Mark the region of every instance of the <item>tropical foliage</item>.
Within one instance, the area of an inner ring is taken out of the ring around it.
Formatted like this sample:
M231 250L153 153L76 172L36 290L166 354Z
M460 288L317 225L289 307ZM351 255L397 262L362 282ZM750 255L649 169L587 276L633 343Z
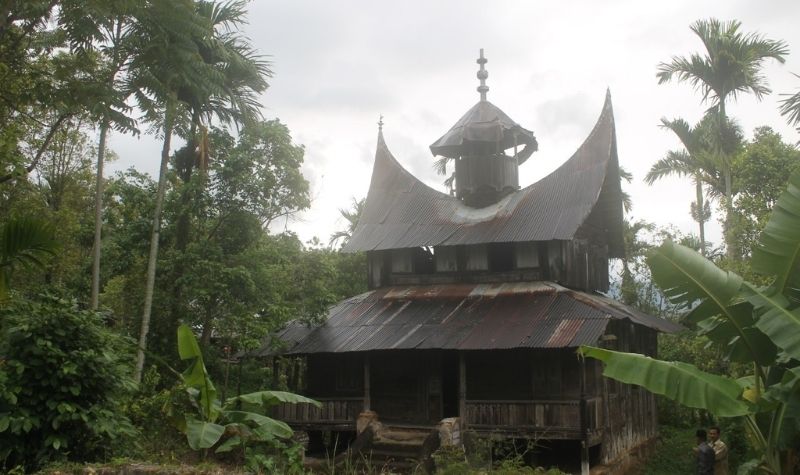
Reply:
M51 460L94 460L103 458L114 449L131 443L130 436L136 435L134 429L122 413L121 406L133 389L129 362L133 352L132 342L107 328L100 313L79 309L76 301L49 295L43 295L31 300L16 300L0 310L0 402L0 466L8 470L19 465L32 470Z
M18 217L8 220L0 229L0 302L8 298L11 278L14 267L23 266L34 266L43 267L45 258L54 254L58 247L58 243L54 238L54 231L48 223L32 217Z
M719 200L729 196L725 186L724 170L719 160L720 154L729 157L735 157L739 152L744 141L739 126L726 118L723 124L717 115L708 112L701 121L692 128L684 119L668 120L662 117L660 126L673 132L683 145L683 149L668 151L665 157L655 162L645 176L645 182L651 185L656 181L671 175L690 176L695 186L695 200L691 205L690 211L693 219L698 222L701 253L706 254L705 224L711 217L711 209L707 198ZM730 194L736 193L737 189L734 181Z
M365 291L364 255L344 255L317 242L303 243L282 224L310 204L309 185L301 173L305 150L294 142L287 126L277 120L260 120L260 100L271 74L270 65L241 34L248 6L242 1L167 1L117 0L102 2L32 0L0 8L0 77L5 85L0 102L0 302L3 330L0 334L0 441L7 470L19 464L30 469L50 459L101 460L111 455L156 456L129 444L116 444L130 427L122 413L147 431L147 448L158 448L164 459L174 459L175 434L151 426L162 421L161 407L186 404L186 397L173 400L169 368L178 363L173 338L180 322L191 324L201 341L209 374L226 375L224 388L252 390L271 380L283 388L297 384L279 364L274 372L262 361L246 361L247 371L226 373L228 355L263 344L263 337L293 318L316 322L335 300ZM90 376L70 373L89 358L83 350L59 353L59 360L43 359L44 370L30 352L57 351L62 338L97 337L96 328L104 331L98 350L122 372L118 378L99 367L96 375L106 377L104 388L90 388L107 402L94 407L88 389L64 395L23 379L64 367L68 377L83 377L87 385L101 384ZM156 180L133 169L104 178L103 165L116 157L105 142L114 133L147 133L163 139L160 176ZM129 376L137 348L127 338L141 334L145 300L152 301L154 319L145 329L151 376L132 398ZM64 317L63 328L50 318L47 338L34 339L26 359L15 356L22 342L16 336L26 316L38 322L40 313ZM85 335L75 336L71 321L70 311L84 319ZM40 295L44 292L71 297L57 304ZM72 415L83 419L85 425L54 423ZM174 151L173 137L185 140L187 145ZM41 399L70 396L56 405ZM35 404L32 409L18 396L24 393ZM102 419L106 408L114 408L113 418ZM146 300L150 267L152 293ZM102 313L86 312L83 308L100 308ZM154 242L160 253L150 252Z
M668 362L599 348L582 347L581 354L605 361L604 375L626 383L637 384L689 407L706 409L720 417L743 417L755 448L760 456L759 466L768 473L785 473L783 453L800 433L800 342L796 337L800 329L800 309L797 297L800 262L800 173L794 173L787 189L778 200L752 257L753 270L769 278L769 285L761 286L746 281L734 273L722 270L692 250L669 241L650 253L648 261L654 280L672 303L689 309L683 320L713 343L721 347L730 361L749 364L752 369L749 375L738 379L707 373L685 363Z
M784 99L781 102L780 113L785 116L789 124L797 126L800 132L800 91L793 94L786 94ZM800 76L795 74L796 77L800 78Z
M190 366L184 371L182 379L197 410L195 414L183 414L183 418L179 420L179 428L186 433L189 446L195 450L213 447L228 433L226 440L215 449L217 453L225 452L240 447L245 450L248 443L257 441L262 442L269 442L277 438L288 439L294 434L289 426L268 416L270 406L282 403L321 405L317 401L295 394L279 391L261 391L240 395L225 401L220 401L215 387L204 364L202 353L192 330L187 325L181 325L178 329L178 349L181 359L190 361Z
M734 20L725 22L712 18L707 20L698 20L689 27L702 42L706 50L704 55L696 53L687 58L677 56L659 65L657 76L660 85L674 79L692 84L702 95L702 103L711 102L710 110L717 118L717 136L714 142L716 165L721 172L726 219L725 239L728 257L734 260L739 254L736 238L731 228L733 217L733 189L732 154L727 150L731 144L726 132L728 121L726 106L728 99L736 100L740 94L751 93L759 100L771 92L762 70L765 62L771 59L784 63L789 47L782 41L771 40L757 33L744 33L741 29L741 22Z
M357 199L353 197L350 209L339 209L339 213L345 220L347 224L347 229L338 231L332 234L329 241L329 246L334 247L338 241L343 247L352 236L357 226L359 220L362 214L366 198Z

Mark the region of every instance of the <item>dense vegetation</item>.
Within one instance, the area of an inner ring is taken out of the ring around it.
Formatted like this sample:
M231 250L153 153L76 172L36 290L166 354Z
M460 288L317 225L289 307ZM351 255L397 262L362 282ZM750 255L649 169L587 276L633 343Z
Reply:
M264 417L263 408L278 399L294 400L285 390L300 387L298 361L241 359L238 369L231 367L232 356L256 347L290 319L318 322L332 302L365 290L364 256L339 253L336 247L352 233L364 200L353 200L353 209L340 211L351 226L331 236L328 247L317 240L304 244L292 232L272 233L268 225L310 207L309 185L300 172L305 150L293 141L287 124L261 117L258 99L272 74L270 63L239 32L247 12L244 1L164 0L29 0L4 2L0 11L0 274L0 470L34 471L54 461L108 461L127 457L159 462L199 460L217 443L218 460L257 471L302 471L298 446L285 438L288 428ZM706 56L662 64L658 80L687 80L701 90L713 109L694 127L679 119L662 121L685 145L653 166L648 182L673 173L694 179L697 199L691 211L699 226L699 240L641 222L627 223L627 258L621 263L617 297L648 312L674 318L677 312L654 285L643 256L667 237L684 243L757 285L769 280L752 269L753 251L790 174L798 168L800 152L767 126L758 128L748 141L724 107L740 93L769 93L759 69L768 58L782 61L787 52L784 43L741 33L739 22L721 23L712 20L692 26L709 48ZM752 368L726 349L730 341L705 346L708 329L661 339L661 356L690 363L709 373L729 377L749 376ZM163 141L158 178L132 169L106 177L102 167L115 156L106 146L108 133L151 134ZM667 443L723 414L663 402L661 408ZM726 246L716 248L705 239L703 225L719 210L724 217ZM736 462L751 459L760 448L740 437L729 440ZM781 110L792 124L800 123L800 98L788 96ZM732 71L725 62L731 52L745 55L742 71ZM498 468L503 474L526 470L513 456ZM779 360L777 351L763 366L792 368L796 360ZM443 466L457 472L464 454L458 454ZM725 430L744 426L741 419L722 422ZM781 452L794 440L775 440ZM184 344L175 342L180 327Z
M289 364L264 368L262 363L245 359L248 371L230 371L230 357L261 345L267 335L291 319L315 322L335 300L364 291L363 256L342 254L318 242L302 243L293 233L270 233L269 224L310 207L309 185L300 172L304 157L304 147L295 144L285 123L260 118L259 94L266 89L271 66L238 31L246 16L245 2L119 0L102 2L62 1L17 1L0 11L0 74L4 87L0 104L0 430L0 470L18 467L31 471L57 460L102 461L125 456L165 462L189 451L185 438L168 421L165 407L177 413L192 405L185 395L186 380L174 369L181 366L174 336L181 323L196 330L210 371L220 383L220 403L237 391L286 387L294 375ZM155 179L132 169L104 178L103 163L115 157L105 144L111 133L152 133L164 141L160 175Z
M622 266L620 296L627 303L669 318L679 318L690 330L678 335L661 335L660 360L597 348L582 347L581 354L604 361L606 376L628 383L640 385L662 396L660 415L666 444L646 469L647 473L679 473L692 469L687 442L694 426L722 425L731 449L731 463L742 473L792 473L797 467L795 455L800 439L800 373L800 357L795 336L800 329L796 296L800 221L800 154L769 127L757 127L751 141L745 141L737 123L725 113L725 101L747 92L759 98L771 92L760 68L767 58L782 62L788 51L785 43L742 32L739 21L721 22L713 19L695 22L690 29L701 39L706 51L688 58L677 57L659 66L658 79L662 83L675 79L691 83L712 106L694 128L683 119L662 120L663 127L676 135L683 146L655 163L646 177L648 184L670 174L692 177L697 195L690 211L699 228L699 238L677 235L644 222L626 224L628 256ZM704 224L713 216L709 200L718 203L724 231L725 248L714 248L704 238ZM790 114L797 97L784 99L782 111L795 124L798 116Z

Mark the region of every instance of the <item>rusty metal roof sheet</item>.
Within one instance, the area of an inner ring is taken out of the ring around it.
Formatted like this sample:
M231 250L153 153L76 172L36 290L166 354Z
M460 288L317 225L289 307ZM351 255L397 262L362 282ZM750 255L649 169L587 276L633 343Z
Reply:
M624 252L622 244L622 205L611 96L607 95L603 110L592 132L571 158L549 175L529 186L507 196L497 203L478 209L468 207L457 198L432 189L405 170L389 151L381 133L379 137L372 177L363 212L351 238L345 246L344 251L362 251L445 245L463 245L496 242L512 242L562 240L572 239L584 223L608 232L609 257L622 257Z
M679 330L680 326L666 320L646 315L605 297L568 289L551 282L519 282L506 284L453 284L381 288L343 301L331 308L325 323L313 328L293 322L277 336L287 343L286 354L297 354L403 349L450 349L463 350L529 348L564 348L596 343L611 319L624 319L660 331L670 332Z

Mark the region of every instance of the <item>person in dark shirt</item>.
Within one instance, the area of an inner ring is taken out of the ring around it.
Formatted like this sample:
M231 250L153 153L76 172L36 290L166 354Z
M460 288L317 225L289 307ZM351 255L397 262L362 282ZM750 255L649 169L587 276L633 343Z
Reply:
M714 450L707 442L707 435L706 431L702 429L698 429L696 432L697 446L693 449L696 457L696 475L714 475L714 470L715 454Z

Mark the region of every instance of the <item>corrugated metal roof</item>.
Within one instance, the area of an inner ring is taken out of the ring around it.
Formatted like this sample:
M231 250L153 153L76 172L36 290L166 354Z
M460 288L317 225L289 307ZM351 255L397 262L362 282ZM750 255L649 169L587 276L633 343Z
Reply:
M405 170L389 151L381 133L379 137L372 177L362 216L344 251L362 251L443 245L463 245L496 242L511 242L565 240L573 239L577 231L588 221L608 233L609 257L622 257L622 208L612 106L609 94L602 112L592 132L571 158L555 171L533 184L507 196L497 203L478 209L469 207L457 198L430 188Z
M520 282L505 284L454 284L381 288L343 301L332 308L325 323L314 328L292 323L277 336L287 343L286 354L297 354L402 349L450 349L463 350L529 348L563 348L596 343L611 319L626 319L659 331L673 332L681 327L668 321L646 315L604 297L568 289L551 282Z
M521 127L499 108L488 101L481 100L466 112L451 129L430 146L431 152L435 155L456 158L462 156L466 144L477 142L487 142L495 144L502 151L518 145L525 146L525 151L518 156L518 163L522 164L538 147L534 134L530 131Z

